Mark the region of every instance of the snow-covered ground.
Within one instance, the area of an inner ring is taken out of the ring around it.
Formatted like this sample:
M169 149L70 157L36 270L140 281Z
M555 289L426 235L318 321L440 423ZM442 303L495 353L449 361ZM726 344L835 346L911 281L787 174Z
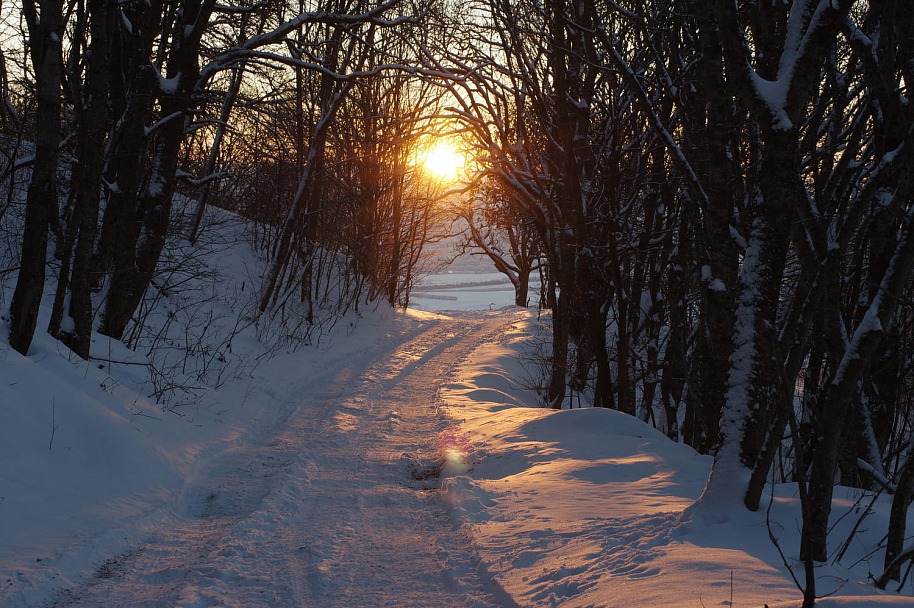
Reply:
M424 277L411 293L411 307L419 310L442 311L465 310L493 310L514 305L515 294L513 286L506 276L493 270L491 264L479 258L465 262L453 269L447 269L439 274ZM532 306L536 303L540 288L539 277L535 275L531 279L529 287L528 301Z
M712 462L637 420L615 411L591 408L557 411L534 408L535 396L518 381L529 373L519 366L530 338L532 318L526 317L496 342L477 349L460 367L442 393L448 416L459 424L451 433L460 438L461 452L442 487L456 523L466 528L488 573L520 606L799 606L801 596L768 533L769 527L801 581L803 565L797 560L800 520L798 500L794 486L776 486L760 513L738 511L714 526L683 519L682 511L700 496ZM818 568L820 606L914 605L910 583L901 594L877 592L866 579L870 572L881 572L882 552L872 552L886 529L889 500L880 497L839 562ZM834 555L870 505L871 496L839 487L833 516L836 522L830 536Z
M467 253L459 256L444 267L438 273L422 277L411 293L410 307L419 310L439 311L468 310L493 310L514 305L514 288L506 276L496 271L493 263L484 255ZM435 255L441 265L452 257L460 241L459 237L453 237L437 245ZM540 286L538 273L530 277L529 302L534 305L538 298Z
M501 308L514 304L514 290L512 285L504 275L496 272L473 273L463 272L448 272L424 278L411 294L411 308L423 310L484 310Z
M40 330L28 359L0 343L0 605L5 606L613 606L798 606L800 594L769 535L769 527L797 576L799 509L793 486L774 487L770 506L757 513L735 512L724 522L704 526L680 516L702 491L711 461L634 419L610 410L580 409L559 412L537 408L530 354L540 322L532 312L502 306L514 298L509 286L491 291L491 283L450 276L428 281L459 283L461 288L430 291L448 299L416 297L423 310L400 313L364 310L358 323L339 322L317 346L278 354L249 367L243 364L259 348L249 333L240 333L219 357L230 363L218 389L195 392L178 405L164 409L148 396L153 392L138 354L98 336L90 363L73 358ZM820 606L914 605L910 583L899 593L875 591L866 575L880 570L882 554L874 549L886 528L887 498L878 499L840 561L819 569ZM836 551L866 511L871 499L848 490L837 498L831 545ZM244 292L244 261L216 282L231 294Z

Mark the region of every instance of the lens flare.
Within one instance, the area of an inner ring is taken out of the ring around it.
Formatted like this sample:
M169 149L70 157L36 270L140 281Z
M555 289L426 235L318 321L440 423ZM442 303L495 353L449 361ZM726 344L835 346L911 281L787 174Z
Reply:
M438 452L443 464L443 473L448 474L460 474L468 472L471 467L470 457L471 449L470 443L466 435L457 428L452 428L444 431L439 435L437 443Z

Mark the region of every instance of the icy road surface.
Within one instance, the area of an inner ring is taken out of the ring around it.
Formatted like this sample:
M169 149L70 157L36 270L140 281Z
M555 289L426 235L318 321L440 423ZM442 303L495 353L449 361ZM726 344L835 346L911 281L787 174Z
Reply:
M447 382L453 368L477 346L496 339L515 318L512 314L463 313L431 325L366 366L354 362L320 384L300 386L300 402L266 447L239 446L220 461L213 473L196 476L207 481L206 486L187 489L179 516L168 517L144 545L105 563L88 584L62 592L51 606L224 607L276 606L363 607L398 606L511 606L515 603L483 572L466 539L453 524L436 491L439 456L436 441L447 425L437 403L439 387Z

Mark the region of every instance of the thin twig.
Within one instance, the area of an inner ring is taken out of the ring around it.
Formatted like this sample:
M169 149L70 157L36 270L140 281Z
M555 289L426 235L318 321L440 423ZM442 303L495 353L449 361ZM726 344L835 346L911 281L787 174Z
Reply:
M51 451L57 427L56 422L56 397L52 395L52 410L51 433L48 449Z
M102 357L90 356L88 360L94 361L98 361L110 364L145 366L149 364L145 362L139 362L123 361Z
M774 500L774 483L770 483L770 497L766 512L766 525L769 538L779 554L784 565L787 569L797 588L804 593L804 587L799 581L785 554L781 548L777 538L772 530L771 521L771 511Z

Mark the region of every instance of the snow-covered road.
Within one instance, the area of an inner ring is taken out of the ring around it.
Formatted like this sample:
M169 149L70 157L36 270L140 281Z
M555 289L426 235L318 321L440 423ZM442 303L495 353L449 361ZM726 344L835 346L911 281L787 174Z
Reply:
M59 594L52 606L185 606L347 606L509 606L513 603L478 565L468 540L452 523L437 491L438 441L448 423L439 410L438 392L456 365L482 343L495 341L516 318L511 314L464 313L429 325L409 339L367 364L355 359L321 381L298 387L300 402L268 442L239 445L194 478L205 481L187 488L175 515L167 517L143 546L105 562L91 581Z
M68 360L46 334L32 359L0 353L0 378L7 390L0 428L13 429L0 443L5 468L0 485L0 608L135 607L339 607L609 608L731 605L797 608L799 594L787 567L796 569L800 507L793 483L770 488L770 506L754 513L737 507L718 520L683 519L682 512L702 494L711 461L633 417L599 407L556 411L538 407L536 365L542 327L533 312L514 308L483 312L397 312L338 327L337 340L315 348L281 353L172 415L137 396L125 369L110 371ZM845 487L835 498L833 539L850 539L845 561L817 567L819 588L833 595L816 603L834 608L912 605L910 584L901 593L876 591L867 578L881 563L877 547L887 525L891 496L873 497ZM776 534L784 554L769 539ZM118 377L124 390L110 389Z

